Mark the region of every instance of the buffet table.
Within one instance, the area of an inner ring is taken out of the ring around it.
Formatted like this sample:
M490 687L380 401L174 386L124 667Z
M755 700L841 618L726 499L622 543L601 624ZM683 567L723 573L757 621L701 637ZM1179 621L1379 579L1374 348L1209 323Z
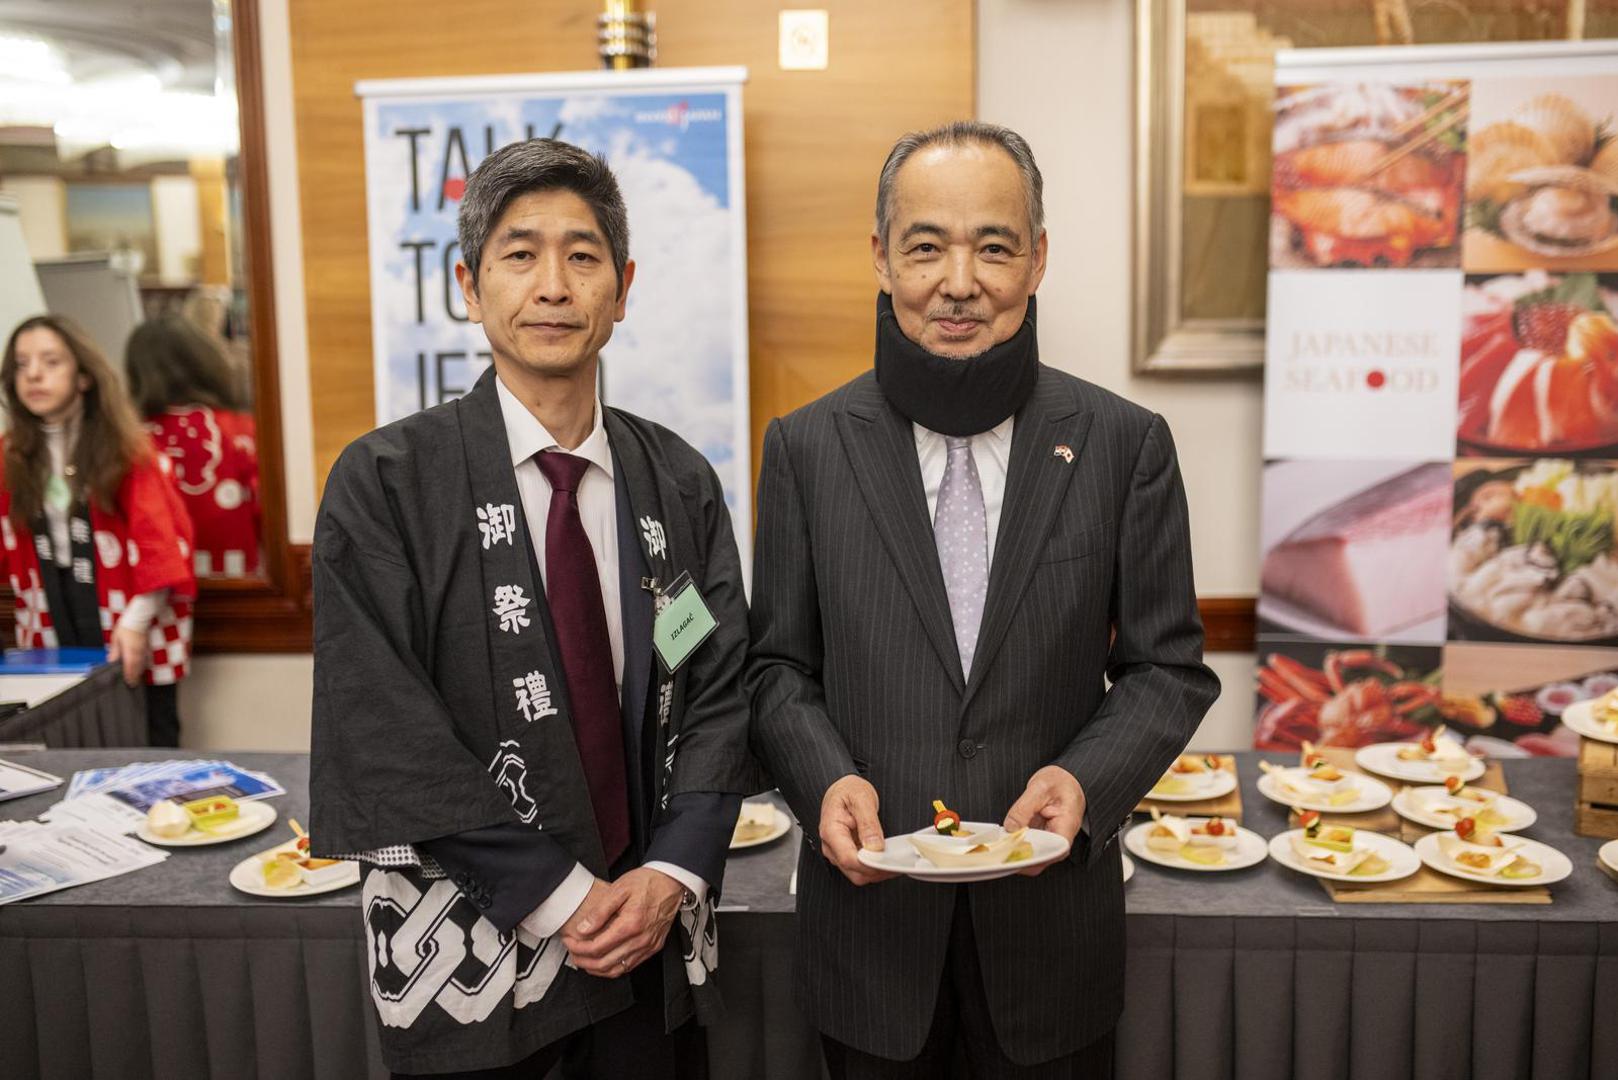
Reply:
M1271 862L1225 874L1181 874L1140 862L1127 890L1129 955L1116 1075L1131 1080L1218 1078L1544 1078L1618 1077L1618 886L1595 865L1596 841L1571 836L1572 762L1538 759L1504 764L1513 794L1535 805L1541 819L1526 833L1570 855L1575 869L1546 906L1333 904L1317 883ZM216 847L178 851L159 867L0 908L0 1078L235 1076L286 1079L384 1077L367 997L356 888L295 902L258 900L233 891L225 879L235 862L282 839L288 815L307 821L306 756L236 752L230 760L274 775L290 793L273 801L281 819L271 832ZM722 909L720 982L730 1011L708 1039L715 1080L820 1076L818 1044L790 1000L795 833L773 845L732 855ZM166 751L12 753L11 759L66 777L77 769L171 756ZM1257 754L1241 754L1244 824L1267 837L1285 829L1285 810L1256 794ZM0 805L0 817L32 818L61 796L59 791Z

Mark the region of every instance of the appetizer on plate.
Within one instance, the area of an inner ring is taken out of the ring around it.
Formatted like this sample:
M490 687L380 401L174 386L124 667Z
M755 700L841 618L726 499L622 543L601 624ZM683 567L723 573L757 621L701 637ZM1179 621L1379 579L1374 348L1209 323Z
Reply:
M920 856L938 868L992 867L1029 859L1033 853L1032 843L1025 839L1026 827L1010 832L999 830L999 835L965 835L921 834L909 836L909 840Z
M1374 876L1389 870L1388 862L1356 837L1356 830L1350 826L1325 824L1318 811L1298 811L1297 816L1301 831L1294 835L1291 842L1293 853L1304 865L1329 874Z
M1499 835L1481 826L1471 816L1458 820L1453 832L1441 833L1437 838L1440 851L1455 866L1476 875L1512 880L1539 877L1543 868L1518 853L1523 846L1521 841Z
M146 819L147 828L154 836L171 840L183 837L194 829L203 832L214 832L237 820L240 814L240 808L236 801L228 796L216 795L181 803L170 799L160 799L149 808Z
M1188 861L1204 865L1222 865L1228 854L1235 851L1238 845L1236 821L1221 817L1199 817L1187 818L1163 814L1154 808L1152 828L1147 832L1146 843L1149 849L1168 855L1176 855Z
M1419 742L1401 745L1397 751L1397 757L1400 761L1429 763L1446 773L1463 773L1469 766L1472 759L1463 746L1441 726L1436 727Z
M1221 769L1220 759L1213 755L1182 755L1173 763L1165 774L1151 790L1147 796L1162 795L1175 796L1192 794L1212 786L1215 776Z
M288 845L284 845L260 855L262 879L266 887L281 890L296 888L301 885L319 886L342 877L348 872L348 864L340 860L312 857L310 853L310 840L307 834L295 820L288 820L296 838Z
M1296 802L1323 803L1334 807L1350 805L1361 799L1362 791L1358 778L1337 768L1305 741L1303 747L1300 766L1292 768L1273 768L1262 762L1261 768L1274 779L1283 797Z
M764 838L774 831L777 824L776 809L773 803L763 800L743 802L734 831L731 844L752 842Z
M1497 829L1508 824L1508 818L1497 809L1498 793L1467 785L1458 775L1445 778L1444 793L1416 791L1411 797L1418 808L1428 813L1457 821L1470 817L1480 829Z
M1618 688L1606 693L1596 700L1593 707L1592 716L1597 725L1613 733L1618 733Z

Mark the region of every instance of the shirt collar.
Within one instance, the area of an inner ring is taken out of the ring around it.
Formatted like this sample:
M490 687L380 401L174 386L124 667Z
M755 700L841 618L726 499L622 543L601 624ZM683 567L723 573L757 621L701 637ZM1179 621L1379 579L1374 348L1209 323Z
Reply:
M990 437L998 444L1004 444L1010 437L1015 417L1014 413L1006 418L988 431L972 438ZM931 439L943 440L943 436L917 423L912 423L915 442L918 448L924 446Z
M497 375L495 381L513 467L541 452L561 448L559 443L536 417L517 398ZM568 452L602 469L609 478L614 478L612 455L603 420L603 408L598 396L594 403L594 425L590 433L578 447Z

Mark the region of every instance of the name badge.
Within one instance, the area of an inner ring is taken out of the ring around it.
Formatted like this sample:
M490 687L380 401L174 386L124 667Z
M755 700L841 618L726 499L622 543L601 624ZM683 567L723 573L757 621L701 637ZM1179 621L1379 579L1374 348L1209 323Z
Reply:
M650 586L654 594L654 610L653 644L666 670L672 675L715 630L718 624L687 571L683 573L665 590L652 581Z

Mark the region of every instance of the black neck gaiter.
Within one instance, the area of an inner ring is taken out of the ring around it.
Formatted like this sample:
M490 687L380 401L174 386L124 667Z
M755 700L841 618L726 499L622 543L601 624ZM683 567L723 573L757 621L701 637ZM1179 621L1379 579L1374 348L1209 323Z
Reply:
M1034 297L1029 299L1025 320L1015 335L972 358L953 358L934 355L902 333L889 295L883 291L878 297L875 372L881 390L895 409L909 420L929 430L948 436L972 436L988 431L1015 413L1031 396L1038 378L1038 356Z

